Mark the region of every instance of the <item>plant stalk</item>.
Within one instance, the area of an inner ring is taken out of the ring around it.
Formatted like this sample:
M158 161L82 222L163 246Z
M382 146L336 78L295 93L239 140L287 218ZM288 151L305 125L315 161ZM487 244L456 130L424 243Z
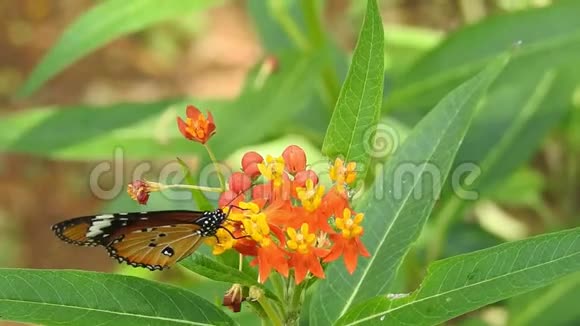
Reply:
M224 178L221 172L221 170L218 162L214 154L211 150L209 146L207 144L203 144L210 158L213 163L216 170L221 188L221 191L225 191L226 187L225 186Z

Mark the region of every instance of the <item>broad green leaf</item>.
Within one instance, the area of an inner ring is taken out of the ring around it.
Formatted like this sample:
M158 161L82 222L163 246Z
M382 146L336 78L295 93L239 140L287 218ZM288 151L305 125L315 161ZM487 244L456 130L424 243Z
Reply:
M349 311L337 324L352 325L383 322L389 324L435 325L486 305L547 285L570 273L580 271L580 227L501 245L487 249L435 262L429 267L427 276L419 289L408 297L394 300L386 297L378 297L361 303Z
M69 26L57 42L44 57L31 74L25 84L20 91L20 96L26 96L31 94L39 88L48 80L87 54L113 40L133 32L138 31L165 20L180 16L196 10L201 10L220 3L220 0L175 1L161 2L154 0L127 1L119 0L107 0L98 3Z
M489 18L478 23L460 29L451 35L441 44L422 58L399 80L395 81L393 90L383 104L383 109L400 111L415 110L426 110L442 96L469 75L480 68L510 45L522 41L521 50L514 54L510 67L503 73L506 78L513 75L523 81L527 80L528 71L543 71L567 63L573 65L580 54L580 22L577 18L577 14L580 10L580 2L573 0L564 0L555 2L547 8L537 8Z
M573 77L561 70L549 70L538 73L529 73L526 80L517 80L511 79L510 85L502 79L502 87L497 87L474 120L473 126L468 133L454 163L454 169L465 163L476 164L480 170L477 179L469 185L466 185L465 190L478 190L484 192L492 189L498 182L502 182L522 164L528 160L538 148L548 132L561 120L569 109L571 104L570 93L573 89Z
M109 325L230 325L234 322L217 307L189 291L164 284L132 277L91 272L17 269L0 269L0 319L41 324Z
M509 326L515 326L538 325L564 325L571 324L580 318L580 311L577 307L580 296L580 272L564 278L553 285L536 290L517 297L510 300L509 309Z
M362 300L385 293L389 289L404 256L410 247L417 239L441 190L442 184L448 173L456 153L466 133L480 100L489 86L499 74L507 63L508 57L504 55L479 74L446 96L413 130L402 145L390 158L384 167L378 166L381 178L377 178L372 188L368 190L362 204L357 210L365 213L364 227L365 233L362 239L372 256L367 259L359 259L359 264L354 274L349 276L341 264L331 264L326 271L327 278L322 282L314 297L312 309L317 309L319 313L311 315L311 325L323 325L331 323L343 315L351 307Z
M201 254L194 254L181 262L181 265L198 274L213 280L230 283L237 283L246 286L256 286L264 289L267 296L274 299L278 299L271 291L266 288L254 278L235 268L228 266Z
M378 10L376 0L369 0L367 4L367 12L361 30L350 68L342 88L327 131L322 148L323 153L330 157L342 156L347 161L354 161L360 164L364 170L361 174L365 175L371 156L365 144L372 143L374 135L373 131L378 123L383 90L384 72L384 60L383 49L384 40L381 17Z
M233 102L204 101L191 99L173 100L147 104L119 104L106 107L94 107L82 106L63 108L50 108L23 111L3 117L0 121L0 150L5 151L29 153L63 159L110 159L115 148L120 148L127 159L145 159L156 157L190 156L196 154L205 155L205 149L198 144L187 140L179 133L175 120L178 115L184 117L186 104L194 104L204 111L209 110L214 116L218 132L209 142L217 157L224 159L233 151L242 146L258 143L267 137L277 135L288 120L296 115L308 102L315 90L319 74L319 57L296 57L294 52L280 57L280 69L267 80L262 89L251 88Z
M466 136L453 165L455 180L447 184L441 199L441 206L432 239L428 247L431 261L438 258L446 237L446 228L461 216L462 211L475 200L494 193L512 173L529 159L541 144L547 134L564 116L571 104L570 94L575 86L575 69L565 69L534 72L531 68L526 80L519 80L508 77L507 81L502 78L501 85L497 86L475 118L472 127ZM459 183L458 178L467 178L468 182Z

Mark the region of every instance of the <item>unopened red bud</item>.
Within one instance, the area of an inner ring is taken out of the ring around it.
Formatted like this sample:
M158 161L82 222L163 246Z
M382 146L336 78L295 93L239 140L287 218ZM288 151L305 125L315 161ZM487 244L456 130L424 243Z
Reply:
M243 198L233 191L231 190L227 190L221 194L219 199L218 202L218 206L221 207L226 207L230 205L238 205L238 204Z
M254 178L260 175L260 172L257 165L265 160L263 158L259 153L252 151L245 153L241 161L242 169L245 174L251 178Z
M284 159L286 169L289 173L293 175L300 171L304 171L306 167L306 155L304 151L301 147L295 145L291 145L286 148L282 154L282 156Z
M229 184L229 189L238 194L243 192L247 190L251 187L252 182L249 176L241 172L234 172L230 177L228 182Z

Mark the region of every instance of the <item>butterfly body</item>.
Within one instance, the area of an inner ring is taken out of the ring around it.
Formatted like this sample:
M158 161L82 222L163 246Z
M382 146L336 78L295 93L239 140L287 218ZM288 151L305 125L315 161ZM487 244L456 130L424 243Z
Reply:
M161 270L171 266L192 253L199 247L205 238L214 236L228 216L220 209L212 211L197 211L175 210L168 211L123 213L78 217L55 224L52 229L61 240L80 246L104 246L111 257L136 267L143 267L153 270Z

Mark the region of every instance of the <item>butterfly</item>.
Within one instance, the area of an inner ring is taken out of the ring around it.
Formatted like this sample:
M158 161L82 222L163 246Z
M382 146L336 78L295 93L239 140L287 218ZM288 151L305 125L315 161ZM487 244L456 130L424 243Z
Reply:
M167 210L163 211L121 213L87 216L79 217L63 221L52 226L53 231L57 237L66 242L80 246L103 246L112 257L120 262L124 262L135 267L144 267L150 270L162 270L171 266L192 254L201 244L205 238L215 236L217 231L227 218L227 214L221 209L210 211Z

